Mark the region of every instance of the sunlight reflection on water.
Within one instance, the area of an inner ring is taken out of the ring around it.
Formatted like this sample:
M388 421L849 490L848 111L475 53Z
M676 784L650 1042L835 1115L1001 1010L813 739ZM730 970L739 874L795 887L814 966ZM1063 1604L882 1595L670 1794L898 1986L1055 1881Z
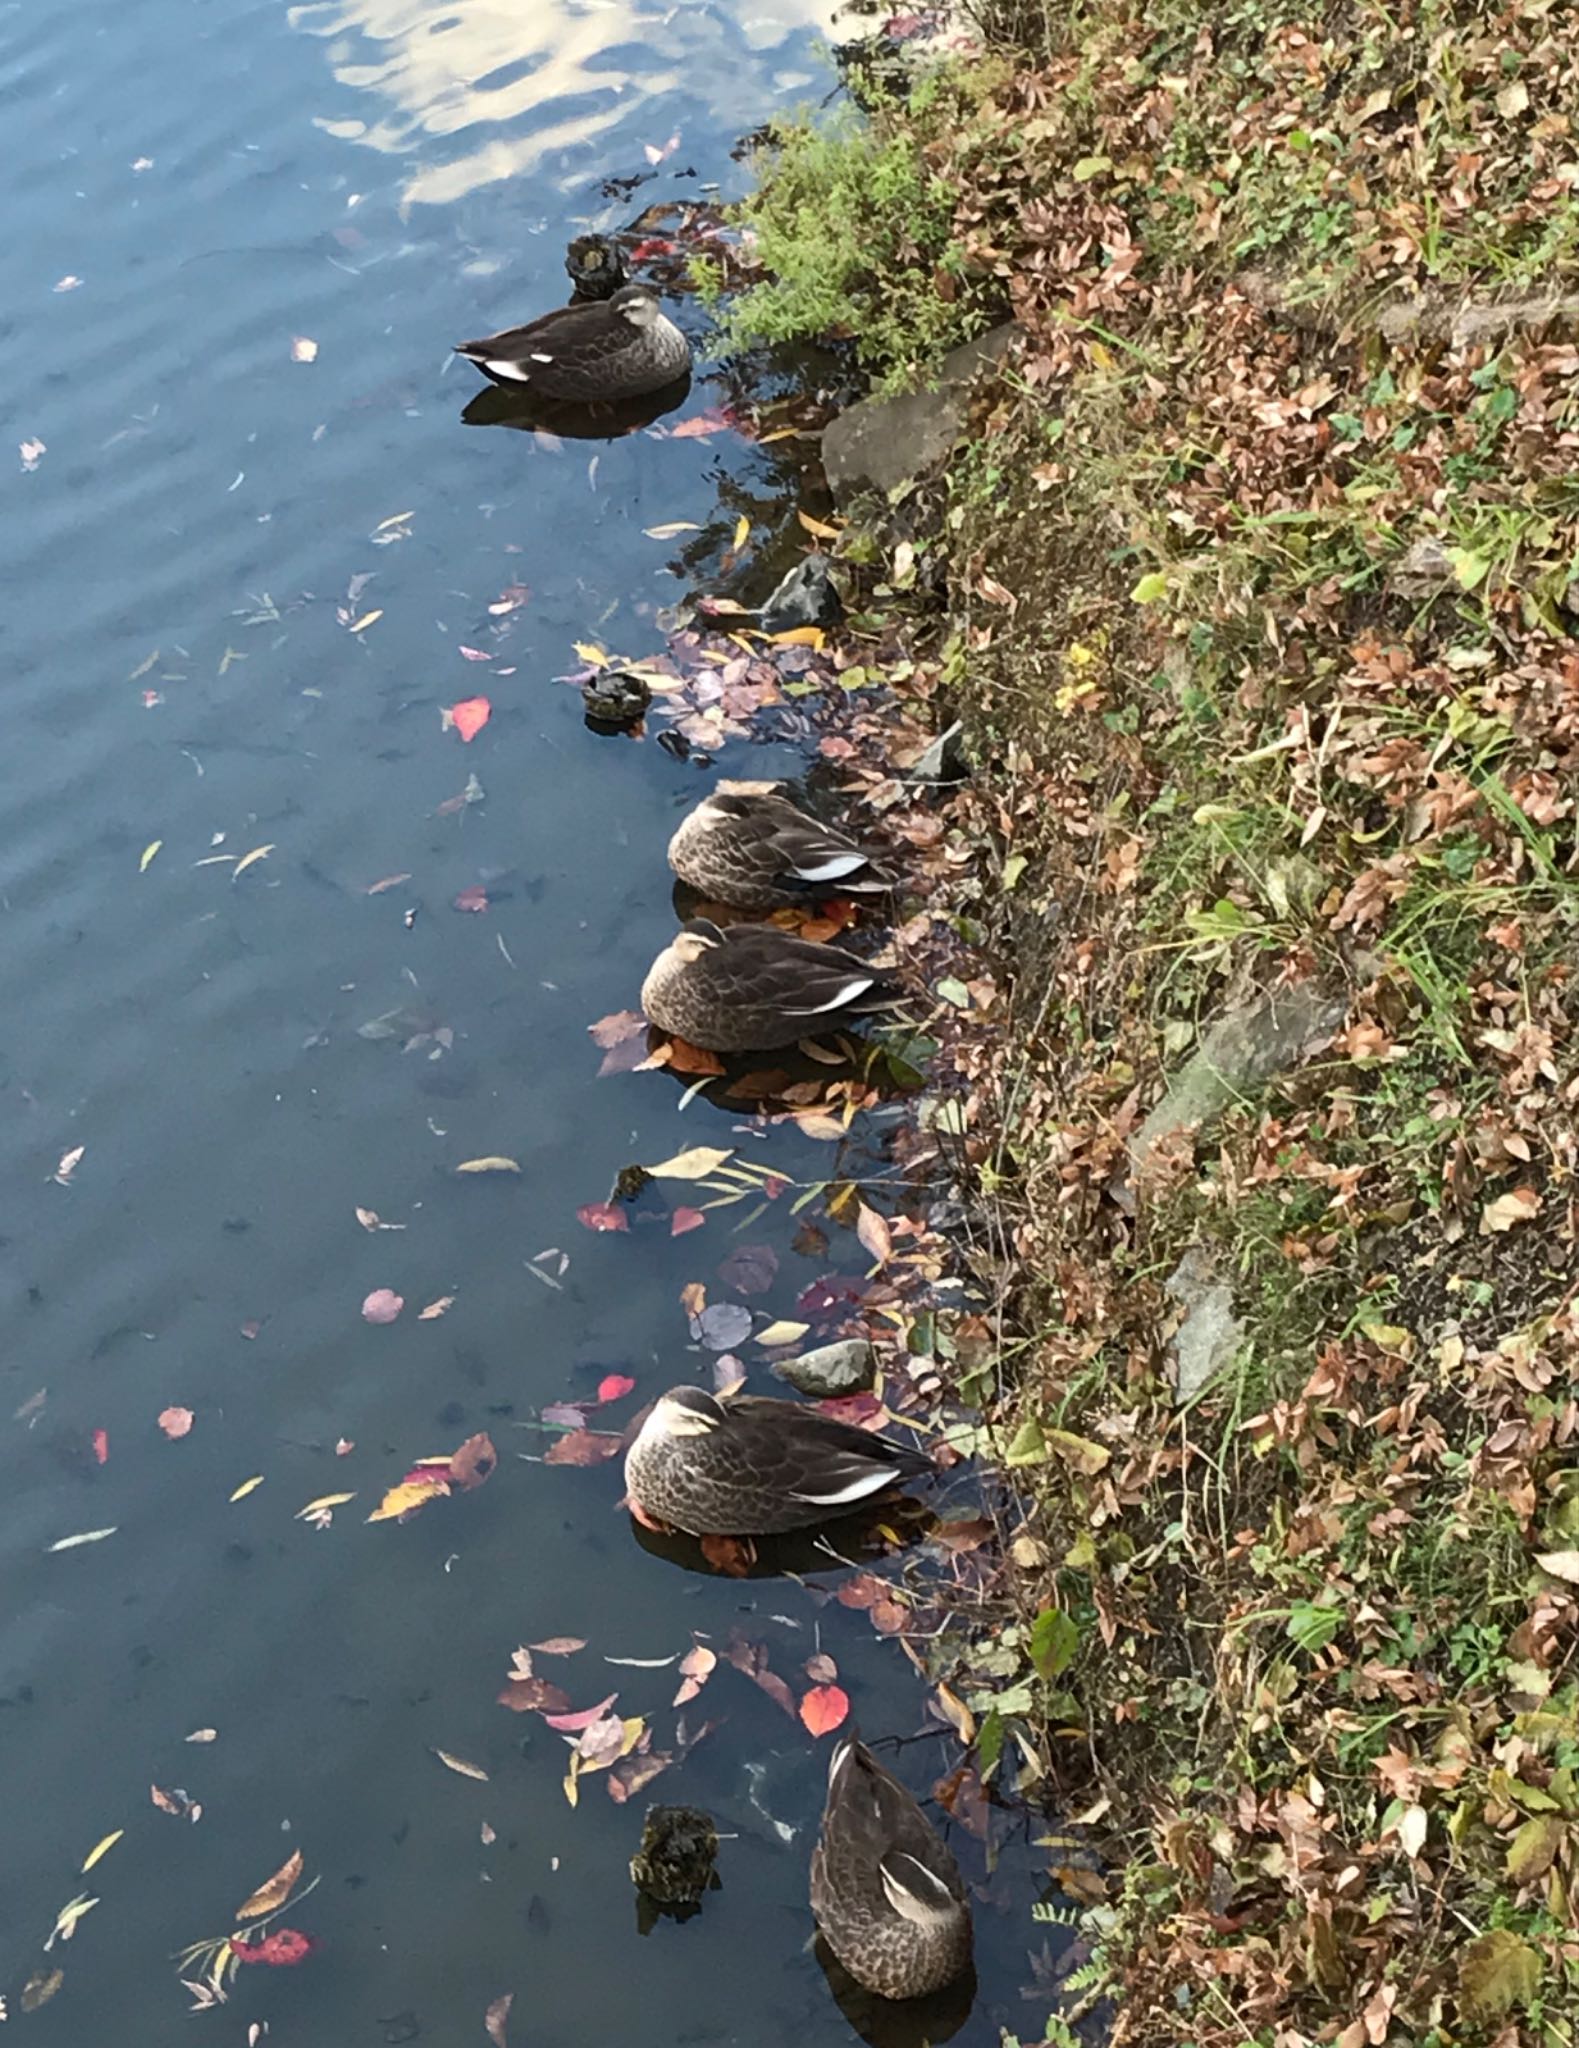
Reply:
M416 158L402 191L406 204L448 204L488 183L532 173L558 152L574 149L584 157L587 177L607 166L589 147L657 100L684 88L716 119L727 120L738 88L724 35L736 36L754 51L767 51L808 29L831 29L839 0L769 0L727 25L707 3L652 10L625 0L534 0L526 7L490 0L461 0L435 19L430 0L310 0L287 13L292 26L325 41L329 65L338 85L386 103L380 116L318 115L318 125L336 137ZM653 39L661 29L666 40L692 44L695 58L672 69L652 68ZM465 137L457 155L424 153L425 139ZM776 81L785 92L815 84L809 73L796 71ZM620 64L621 49L640 54L640 70ZM661 148L667 135L645 138Z

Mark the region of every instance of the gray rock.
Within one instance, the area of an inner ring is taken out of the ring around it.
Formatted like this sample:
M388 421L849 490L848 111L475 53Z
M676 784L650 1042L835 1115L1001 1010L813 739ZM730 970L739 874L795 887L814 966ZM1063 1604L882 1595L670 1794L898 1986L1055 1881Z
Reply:
M1209 1253L1199 1245L1190 1247L1164 1284L1167 1292L1184 1306L1184 1316L1171 1344L1176 1401L1180 1406L1190 1401L1213 1376L1236 1358L1246 1334L1233 1309L1231 1287L1217 1275Z
M1267 994L1245 1007L1221 1017L1207 1029L1200 1046L1144 1122L1130 1145L1130 1175L1139 1177L1159 1145L1179 1132L1197 1129L1213 1120L1229 1103L1255 1096L1275 1076L1297 1065L1309 1049L1335 1032L1347 1011L1346 997L1329 995L1308 982ZM1123 1198L1120 1186L1112 1191Z
M778 1363L774 1370L798 1390L815 1398L836 1398L868 1390L874 1383L876 1372L876 1356L870 1341L860 1339L832 1343Z
M1020 331L1011 321L952 350L940 366L937 382L932 390L861 400L831 422L822 435L822 461L832 493L841 505L869 490L885 496L910 479L924 477L939 469L952 452L962 432L973 387L980 373L1000 363Z
M916 784L941 784L959 782L970 773L970 763L964 747L962 722L957 721L929 744L909 770L907 779Z

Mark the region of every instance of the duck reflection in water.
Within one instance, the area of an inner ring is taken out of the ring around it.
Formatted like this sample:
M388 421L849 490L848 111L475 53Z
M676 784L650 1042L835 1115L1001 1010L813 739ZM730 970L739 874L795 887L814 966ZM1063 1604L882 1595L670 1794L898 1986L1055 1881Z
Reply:
M477 392L462 410L461 421L470 426L496 426L576 440L616 440L643 429L684 403L692 387L689 372L656 391L615 400L584 404L551 400L523 389L490 384Z
M800 1578L876 1563L895 1554L894 1537L906 1549L926 1536L937 1518L922 1504L903 1496L888 1503L879 1516L871 1512L841 1517L816 1527L773 1536L698 1538L675 1531L655 1531L631 1516L630 1531L641 1549L686 1571L716 1578L720 1573L749 1579Z
M976 1999L977 1979L973 1965L944 1987L923 1997L901 2000L886 1999L865 1989L850 1976L819 1933L813 1950L834 1998L851 2029L872 2048L932 2048L954 2036L970 2017Z

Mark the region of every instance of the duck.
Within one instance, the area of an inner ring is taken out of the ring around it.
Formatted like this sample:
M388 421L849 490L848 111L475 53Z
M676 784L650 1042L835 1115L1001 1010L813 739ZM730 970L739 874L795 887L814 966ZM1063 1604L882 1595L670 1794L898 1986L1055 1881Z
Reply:
M925 1454L794 1401L740 1394L723 1397L691 1385L678 1385L659 1397L628 1451L625 1463L626 1494L633 1513L649 1528L676 1529L695 1537L774 1535L811 1527L889 1494L906 1480L934 1470Z
M624 399L662 389L688 374L691 358L689 342L663 312L655 295L641 284L625 284L606 299L572 303L522 326L456 345L455 352L467 358L495 383L526 387L541 396L581 404Z
M826 1027L893 1007L899 998L879 971L846 949L803 939L772 925L740 924L724 928L704 917L688 921L648 971L641 992L642 1009L650 1023L705 1050L719 1053L771 1049L794 1044Z
M751 911L794 907L829 895L876 896L892 888L892 880L873 855L842 831L807 814L784 793L783 785L769 781L724 780L685 817L670 841L667 858L674 873L709 900Z
M955 1859L922 1812L911 1792L878 1762L854 1732L847 1732L837 1741L830 1761L825 1808L811 1866L811 1906L824 1940L850 1975L867 1990L892 2001L920 1997L939 1990L966 1969L972 1953L972 1927L963 1879Z

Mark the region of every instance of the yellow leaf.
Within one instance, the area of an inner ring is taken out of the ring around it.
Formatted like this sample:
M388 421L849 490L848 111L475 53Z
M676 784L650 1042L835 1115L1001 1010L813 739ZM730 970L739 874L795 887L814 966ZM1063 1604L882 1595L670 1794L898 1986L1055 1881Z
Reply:
M64 1941L71 1939L79 1922L99 1901L95 1896L79 1895L60 1910L53 1929L43 1946L47 1953L57 1939Z
M1095 1476L1105 1469L1112 1455L1105 1447L1074 1433L1047 1427L1042 1433L1046 1447L1062 1458L1084 1476Z
M486 1155L459 1163L454 1170L458 1174L485 1174L502 1173L519 1174L521 1170L519 1163L514 1159L504 1155Z
M825 635L823 629L817 626L805 626L768 636L770 644L782 646L807 646L815 650L821 650L825 643Z
M600 668L608 666L609 659L606 653L594 643L577 641L572 643L575 652L583 661Z
M378 1508L367 1519L370 1523L391 1520L414 1511L431 1499L449 1492L447 1481L436 1477L398 1483L386 1492Z
M563 1782L563 1788L567 1802L573 1810L578 1806L579 1796L578 1779L581 1766L581 1760L578 1754L573 1751L570 1758L569 1771Z
M274 843L269 843L253 849L240 859L234 867L232 880L236 879L251 866L265 859L274 849Z
M759 437L757 445L764 446L788 438L794 438L800 436L801 430L793 427L779 428Z
M622 1759L631 1754L639 1741L645 1727L645 1720L640 1717L630 1717L623 1720L623 1738L619 1754Z
M231 1504L238 1502L264 1483L264 1475L255 1475L240 1484L229 1497Z
M235 1918L239 1920L253 1919L277 1910L289 1897L302 1871L303 1859L301 1851L297 1850L274 1874L252 1893L236 1911Z
M348 630L354 635L359 634L376 622L384 615L382 609L374 609L357 620Z
M685 532L694 532L702 530L696 523L684 521L670 521L643 530L646 537L661 540L667 540Z
M297 1511L295 1519L308 1519L316 1514L350 1502L356 1497L355 1492L341 1492L319 1497Z
M163 843L162 839L154 839L144 850L141 856L139 866L139 873L145 872L162 847Z
M90 1852L81 1868L81 1872L86 1875L102 1858L124 1835L124 1829L117 1829L102 1839Z
M817 538L836 541L841 537L841 529L824 523L814 518L803 510L798 510L797 516L803 528Z
M755 1340L758 1344L771 1347L796 1342L808 1332L810 1326L806 1323L789 1320L777 1320L757 1333Z
M738 553L744 546L751 532L751 522L749 518L743 515L737 520L732 542L732 551Z
M968 1746L975 1740L976 1726L974 1717L969 1707L953 1693L947 1685L939 1683L934 1696L940 1711L956 1730L964 1744Z
M664 1161L645 1168L652 1177L693 1181L707 1178L733 1157L732 1150L697 1146L683 1151Z
M438 1748L434 1748L432 1753L450 1770L465 1777L484 1783L489 1782L489 1774L479 1766Z

